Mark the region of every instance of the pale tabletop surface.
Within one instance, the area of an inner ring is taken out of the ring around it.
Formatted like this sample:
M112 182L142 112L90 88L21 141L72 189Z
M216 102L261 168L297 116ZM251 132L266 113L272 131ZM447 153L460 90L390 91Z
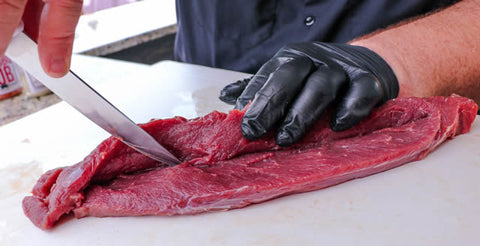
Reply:
M74 164L83 158L101 141L109 136L66 104L62 102L22 119L0 127L0 245L253 245L477 245L480 228L480 150L480 123L477 119L470 133L458 137L445 143L422 161L415 162L379 174L348 182L322 190L289 196L241 209L190 216L156 217L95 218L73 219L65 221L52 230L44 231L37 228L25 217L21 208L21 201L42 173L51 168ZM152 118L164 118L180 115L190 118L204 115L213 110L228 111L231 107L220 102L217 98L219 89L233 80L244 78L246 74L171 62L163 62L150 66L90 57L76 56L74 62L79 74L135 121L144 122Z

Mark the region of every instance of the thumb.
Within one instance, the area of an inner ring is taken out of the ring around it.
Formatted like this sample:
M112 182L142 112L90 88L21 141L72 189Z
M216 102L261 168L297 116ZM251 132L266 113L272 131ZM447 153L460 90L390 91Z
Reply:
M220 94L219 99L224 102L228 104L235 105L237 99L242 93L252 78L254 76L240 80L237 80L237 81L227 85L220 92Z
M40 60L45 71L52 77L62 77L69 71L75 33L75 29L81 14L82 6L82 0L45 0L45 4L40 22L40 27L38 40Z

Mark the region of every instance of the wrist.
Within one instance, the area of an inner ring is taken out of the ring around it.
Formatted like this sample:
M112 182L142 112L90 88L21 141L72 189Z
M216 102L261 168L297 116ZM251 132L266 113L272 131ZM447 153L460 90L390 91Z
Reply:
M359 46L367 48L371 50L380 56L389 65L398 81L399 87L399 97L408 96L421 95L423 90L417 87L419 86L412 86L410 75L403 61L399 51L395 44L391 44L390 42L376 39L359 39L361 40L356 40L348 44Z
M375 52L363 46L344 44L339 44L317 43L317 45L327 47L346 59L350 60L367 72L372 74L378 81L382 91L383 97L380 103L383 103L390 99L398 97L399 85L394 73L388 63L380 56Z

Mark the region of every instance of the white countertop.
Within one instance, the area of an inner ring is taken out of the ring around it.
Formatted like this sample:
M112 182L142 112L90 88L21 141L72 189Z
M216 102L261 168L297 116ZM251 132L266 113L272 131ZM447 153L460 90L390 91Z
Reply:
M20 120L0 127L0 241L0 245L223 245L466 245L477 245L480 228L480 150L480 120L476 120L470 133L458 137L445 143L422 161L415 162L378 174L317 191L288 196L241 209L190 216L163 217L159 216L112 218L87 218L64 221L52 230L43 231L35 227L23 214L20 201L30 190L40 175L45 171L52 168L77 163L108 135L66 104L62 102ZM149 66L92 57L75 56L72 64L76 72L135 121L144 122L152 118L162 118L180 115L190 118L203 115L213 110L227 111L232 107L217 100L218 91L229 82L246 77L246 74L167 61Z

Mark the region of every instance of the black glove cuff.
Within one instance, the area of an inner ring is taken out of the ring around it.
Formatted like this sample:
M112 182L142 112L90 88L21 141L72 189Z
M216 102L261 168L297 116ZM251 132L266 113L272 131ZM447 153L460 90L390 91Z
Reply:
M365 47L360 46L356 46L345 44L328 44L329 47L334 50L340 50L350 55L352 59L354 59L357 64L363 68L371 72L375 75L383 88L384 92L383 103L389 100L397 97L399 92L399 85L396 77L393 71L386 61L383 58L373 51Z

